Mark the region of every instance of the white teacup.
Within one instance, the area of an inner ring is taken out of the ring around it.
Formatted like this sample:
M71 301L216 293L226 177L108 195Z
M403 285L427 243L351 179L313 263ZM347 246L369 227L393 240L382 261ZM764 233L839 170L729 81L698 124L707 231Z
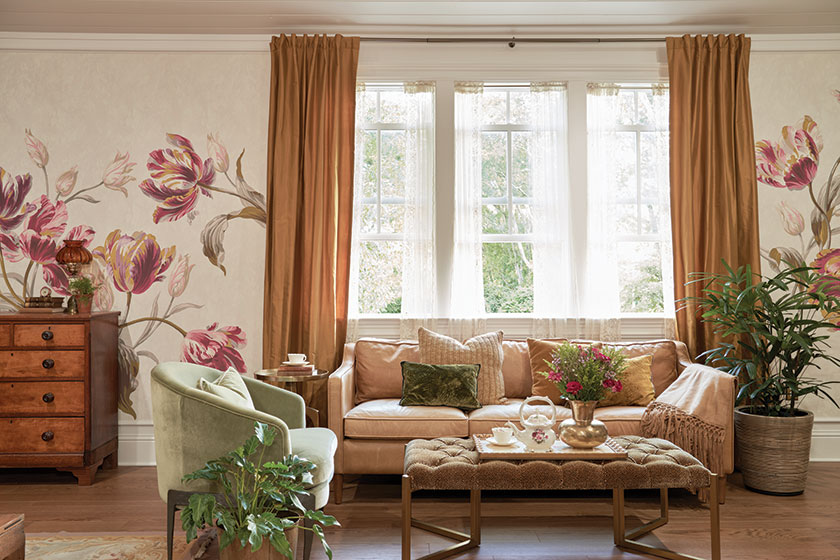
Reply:
M506 444L510 443L513 439L513 431L510 427L502 426L492 428L494 438L497 443L502 444Z
M303 363L307 361L306 355L301 353L288 353L288 362L295 364Z

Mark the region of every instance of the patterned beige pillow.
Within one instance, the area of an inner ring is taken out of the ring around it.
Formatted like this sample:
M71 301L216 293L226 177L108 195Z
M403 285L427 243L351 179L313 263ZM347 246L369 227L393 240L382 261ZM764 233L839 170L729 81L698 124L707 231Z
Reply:
M478 335L462 343L450 337L433 332L421 327L418 332L420 363L442 365L453 364L480 364L477 395L479 402L483 405L502 404L506 402L504 395L504 381L502 373L503 349L502 345L503 335L502 331Z

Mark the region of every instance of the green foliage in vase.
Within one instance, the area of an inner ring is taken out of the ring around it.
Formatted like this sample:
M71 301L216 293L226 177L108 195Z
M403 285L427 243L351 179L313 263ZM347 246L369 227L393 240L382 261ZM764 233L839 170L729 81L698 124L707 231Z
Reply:
M77 296L88 296L92 295L96 292L97 288L91 279L85 276L81 276L70 280L69 287L71 293Z
M314 522L312 529L299 526L301 530L312 530L318 536L328 557L332 559L332 552L325 539L323 527L339 525L335 518L317 510L309 510L300 502L300 497L308 494L304 486L312 481L311 471L316 467L310 462L294 455L289 455L279 462L263 462L265 450L273 444L276 434L275 430L263 423L256 422L254 434L240 447L217 459L208 462L204 467L184 476L184 482L201 479L215 482L222 487L221 502L212 494L192 494L189 504L181 513L182 525L187 534L187 542L196 538L199 529L216 525L221 528L220 548L224 548L238 540L242 549L249 545L254 553L258 551L266 540L280 553L291 559L293 554L285 532L306 518Z
M724 261L725 273L697 273L692 282L703 283L702 295L684 299L684 303L696 305L704 321L714 325L715 332L720 333L724 342L700 355L708 364L738 377L740 381L737 403L749 402L753 413L771 416L795 416L800 399L811 394L829 399L835 406L839 405L827 390L830 385L839 381L824 381L804 375L809 367L819 368L826 362L840 367L840 360L827 342L831 332L838 328L830 319L840 313L840 298L826 292L822 278L813 267L783 267L775 276L763 278L748 266L734 270Z

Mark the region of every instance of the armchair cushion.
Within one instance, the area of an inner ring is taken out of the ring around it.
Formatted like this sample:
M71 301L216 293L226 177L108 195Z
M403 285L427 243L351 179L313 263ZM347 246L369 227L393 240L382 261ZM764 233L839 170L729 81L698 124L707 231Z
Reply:
M253 401L247 387L240 374L234 368L229 368L214 380L210 381L203 377L199 379L198 388L204 391L220 397L234 404L238 404L247 408L255 409Z
M310 486L314 487L330 481L334 472L334 457L337 447L337 437L331 430L324 428L300 428L290 430L291 452L316 464L316 469L312 472L313 480Z

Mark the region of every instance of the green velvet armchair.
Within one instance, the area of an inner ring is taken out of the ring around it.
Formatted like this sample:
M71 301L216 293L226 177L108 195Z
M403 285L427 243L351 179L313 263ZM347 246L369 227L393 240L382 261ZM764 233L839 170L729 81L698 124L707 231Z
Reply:
M304 401L299 395L249 378L244 378L256 410L238 406L197 388L199 379L215 380L222 372L208 367L178 362L167 362L154 367L151 373L151 386L158 487L161 498L168 503L167 537L168 559L172 560L172 546L175 511L188 503L189 495L196 492L216 492L220 490L203 481L190 482L188 486L181 482L183 475L202 467L207 461L218 457L241 445L253 433L255 421L263 422L277 430L277 437L264 460L278 460L292 452L316 464L306 506L312 509L321 509L328 503L329 485L334 473L334 456L337 446L336 436L326 428L305 428ZM311 547L311 531L305 531L304 556L308 560Z

